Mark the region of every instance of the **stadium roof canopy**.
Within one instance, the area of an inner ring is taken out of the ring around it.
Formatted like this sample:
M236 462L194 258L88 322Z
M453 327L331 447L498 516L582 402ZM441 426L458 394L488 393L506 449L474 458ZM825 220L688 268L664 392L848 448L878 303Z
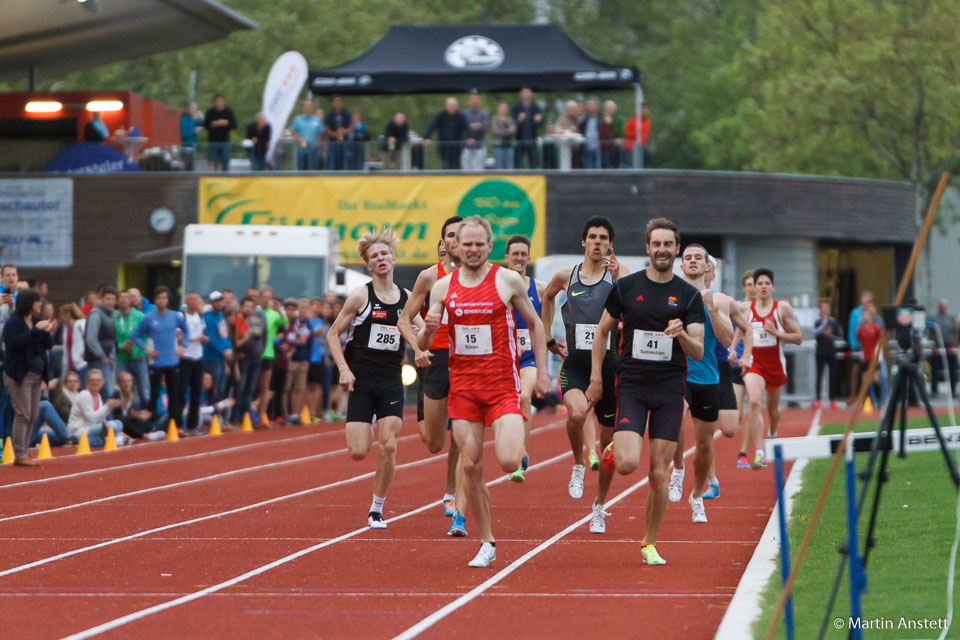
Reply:
M126 60L164 51L188 47L222 38L237 30L258 28L258 24L213 0L3 0L0 24L0 80L35 79L37 74L56 75L77 69Z
M356 58L337 67L310 71L309 86L313 94L400 94L481 91L515 91L527 86L536 91L571 91L633 89L641 82L638 68L612 66L598 60L585 51L558 25L405 25L392 27L385 36Z

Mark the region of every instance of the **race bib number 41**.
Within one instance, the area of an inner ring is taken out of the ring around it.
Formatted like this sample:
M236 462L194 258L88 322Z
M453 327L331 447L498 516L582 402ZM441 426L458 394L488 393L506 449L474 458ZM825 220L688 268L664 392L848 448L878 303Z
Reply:
M455 353L459 355L476 356L493 354L492 346L491 329L490 325L455 325Z
M640 360L662 362L670 361L672 359L673 347L673 337L668 337L662 332L658 332L639 330L634 330L632 349L632 357Z
M595 334L597 329L597 324L576 324L575 331L575 346L577 350L591 350L593 346ZM610 334L608 333L606 341L606 348L610 349Z
M523 353L532 349L530 341L530 334L529 329L516 329L518 352Z
M392 351L398 351L401 339L398 328L395 326L376 323L372 323L368 343L368 348L377 350Z

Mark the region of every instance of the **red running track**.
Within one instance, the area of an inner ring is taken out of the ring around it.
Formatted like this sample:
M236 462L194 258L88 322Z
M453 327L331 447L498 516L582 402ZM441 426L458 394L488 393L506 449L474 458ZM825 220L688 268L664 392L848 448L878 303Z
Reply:
M125 638L393 638L411 629L407 637L535 637L578 638L598 632L610 637L712 638L775 503L771 470L739 471L734 468L739 438L715 440L722 496L707 503L708 524L692 525L686 500L669 506L657 547L669 564L650 568L641 563L638 541L642 535L645 465L634 475L615 478L608 501L630 489L609 511L606 535L591 535L586 527L597 476L589 473L583 500L570 500L566 488L572 463L561 414L538 414L528 447L533 464L523 485L503 481L488 443L485 456L499 556L490 570L466 567L479 546L475 531L466 540L446 537L449 522L439 507L445 477L446 455L429 456L408 419L398 449L398 470L384 509L390 525L384 532L365 529L377 452L356 463L345 454L342 426L296 427L132 446L115 453L49 460L42 469L0 468L0 599L6 612L1 628L23 638L96 637ZM784 435L805 435L813 418L813 411L787 410L781 427ZM690 491L691 465L684 494Z

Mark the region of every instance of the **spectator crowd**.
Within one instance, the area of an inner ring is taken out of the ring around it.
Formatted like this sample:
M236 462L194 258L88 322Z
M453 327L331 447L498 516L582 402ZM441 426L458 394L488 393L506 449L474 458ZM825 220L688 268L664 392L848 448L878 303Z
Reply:
M487 169L551 168L557 165L555 147L561 139L574 146L572 169L612 169L632 167L638 116L624 117L613 99L599 103L596 99L569 100L560 116L549 122L530 88L524 88L515 104L503 101L486 109L481 94L473 92L465 110L454 96L445 98L444 108L435 115L421 135L410 129L406 113L397 110L383 127L372 134L360 109L349 111L340 95L332 96L328 111L317 107L312 99L303 100L302 108L284 131L274 133L262 112L247 126L242 144L255 171L283 167L283 144L272 161L266 157L272 135L282 135L292 142L295 170L363 170L371 160L383 169L404 169L404 152L412 154L408 165L413 168L426 168L425 147L435 146L442 170L481 171ZM193 102L181 116L181 141L184 167L192 171L200 133L207 132L207 165L212 169L230 170L230 132L238 127L235 115L219 93L204 115ZM644 104L640 116L642 165L651 167L653 159L647 146L650 124L648 108Z
M47 299L46 284L21 279L16 265L6 264L1 268L0 321L2 325L3 384L0 393L0 438L11 437L17 465L34 466L27 449L38 444L46 433L51 446L77 445L85 432L90 446L103 446L111 429L118 445L164 438L172 420L181 436L206 433L216 414L224 430L238 428L248 411L254 428L301 423L305 408L311 422L343 420L346 397L337 382L338 372L327 347L326 334L343 303L338 297L277 299L269 287L237 293L229 290L208 292L204 299L197 292L187 292L179 309L170 308L171 293L164 285L156 288L149 299L135 288L119 290L107 284L57 309Z

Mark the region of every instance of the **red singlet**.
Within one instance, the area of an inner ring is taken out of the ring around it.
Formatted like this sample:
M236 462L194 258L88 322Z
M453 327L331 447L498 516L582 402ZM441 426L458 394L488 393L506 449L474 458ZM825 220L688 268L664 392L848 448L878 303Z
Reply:
M774 299L771 311L764 318L758 315L756 309L756 301L751 302L750 311L750 322L753 332L753 338L752 365L746 373L754 373L759 375L764 379L767 389L776 389L787 383L786 366L781 340L764 330L764 324L768 319L774 322L778 330L783 329L778 312L778 301Z
M449 345L448 336L448 315L445 308L443 318L431 345L429 350L434 351L442 349L447 349ZM437 267L437 282L446 275L442 263L438 260ZM429 305L429 295L426 303Z
M450 392L448 400L449 418L481 422L488 425L501 416L513 413L520 414L519 401L520 380L517 368L517 352L513 312L503 302L496 288L496 276L499 266L491 265L489 272L481 283L472 287L465 287L459 283L459 271L453 273L445 299L445 309L449 318L449 364Z

